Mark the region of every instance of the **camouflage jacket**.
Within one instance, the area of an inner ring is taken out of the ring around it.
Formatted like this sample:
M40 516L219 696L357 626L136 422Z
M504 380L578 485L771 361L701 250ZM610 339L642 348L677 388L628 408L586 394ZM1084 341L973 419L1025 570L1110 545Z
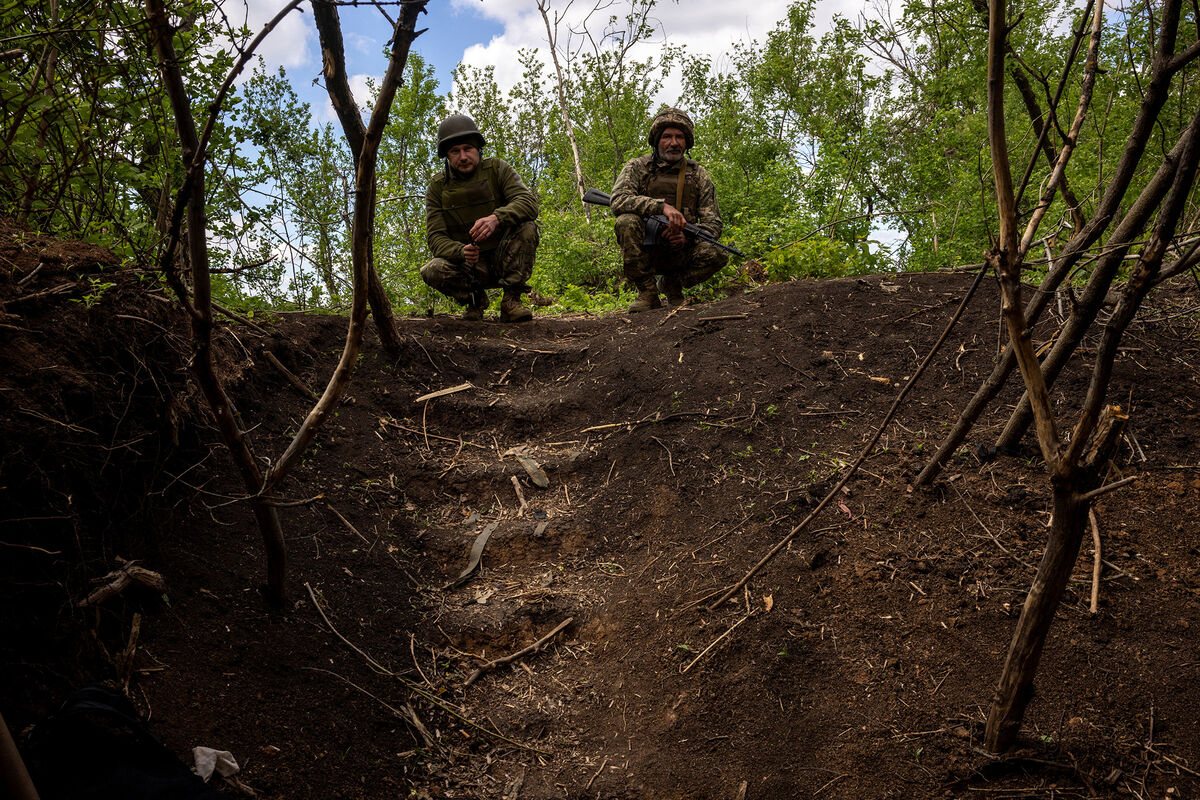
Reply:
M664 203L675 204L679 165L670 165L650 154L627 161L618 177L611 194L611 209L614 215L632 213L643 217L663 213ZM695 224L718 239L723 228L713 183L706 170L694 160L685 158L678 163L687 165L682 213L688 221Z
M517 225L537 218L539 206L538 196L527 187L511 165L499 158L483 158L472 175L464 179L447 167L432 176L426 195L426 225L428 246L433 256L456 262L462 262L462 246L470 242L468 230L479 219L494 213L500 222L497 232L480 245L482 250L492 250L507 232Z

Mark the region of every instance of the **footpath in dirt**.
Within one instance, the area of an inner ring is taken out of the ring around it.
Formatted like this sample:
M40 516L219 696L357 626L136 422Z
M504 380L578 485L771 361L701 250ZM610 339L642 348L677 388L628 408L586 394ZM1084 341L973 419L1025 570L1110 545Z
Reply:
M101 679L122 684L157 736L183 758L198 744L232 751L243 768L221 791L267 798L672 798L1200 797L1200 552L1197 534L1197 290L1183 282L1158 294L1124 343L1112 395L1133 417L1111 477L1138 477L1097 505L1103 555L1098 614L1089 613L1092 549L1087 544L1048 643L1018 750L996 759L981 751L982 724L1014 623L1046 538L1048 481L1034 451L980 462L975 446L990 445L1017 395L1011 387L931 489L912 488L913 477L993 363L999 343L997 290L986 283L855 479L828 509L726 605L707 607L804 518L858 454L957 306L972 276L912 274L775 284L712 303L635 315L541 317L520 326L442 318L400 320L403 353L388 356L370 335L347 397L285 488L290 600L280 613L267 610L261 542L226 456L186 373L187 331L174 308L80 249L33 239L6 246L0 378L3 455L3 716L18 733L56 707L73 687ZM312 404L299 383L319 391L339 355L346 331L339 317L278 313L231 325L221 337L222 368L259 457L276 458ZM162 575L165 592L134 587L94 605L78 606L121 556ZM1091 365L1084 359L1052 392L1060 413L1069 414ZM1051 335L1053 319L1034 333L1039 346ZM85 302L97 279L114 284Z

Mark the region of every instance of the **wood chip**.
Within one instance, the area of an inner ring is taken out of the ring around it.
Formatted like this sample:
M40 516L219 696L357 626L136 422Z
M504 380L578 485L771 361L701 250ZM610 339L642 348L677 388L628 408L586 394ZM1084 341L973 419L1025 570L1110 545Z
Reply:
M465 584L479 567L484 550L490 537L498 527L499 522L492 522L477 536L471 550L467 567L455 580L443 586L443 590L450 590Z
M429 393L416 398L415 403L421 403L436 398L448 395L470 389L475 388L472 383L467 382L459 385Z
M528 456L521 454L516 454L516 458L524 469L535 486L544 489L549 487L549 480L541 466L533 459Z

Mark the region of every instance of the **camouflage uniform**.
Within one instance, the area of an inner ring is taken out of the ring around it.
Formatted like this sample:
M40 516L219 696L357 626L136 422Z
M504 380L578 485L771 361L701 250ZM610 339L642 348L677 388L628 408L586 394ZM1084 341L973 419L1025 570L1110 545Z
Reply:
M469 178L462 179L448 167L431 179L426 195L426 221L428 246L434 258L421 268L421 276L428 285L464 304L469 302L472 290L502 287L520 293L528 292L539 238L537 225L538 201L536 194L526 187L514 169L500 158L484 158ZM501 222L498 232L481 244L479 260L473 267L466 264L462 252L463 246L471 242L468 232L476 220L494 213Z
M486 142L471 118L455 113L438 125L438 158L444 158L458 144L475 146L478 163L467 176L451 168L449 159L441 173L432 176L426 195L427 242L433 258L419 270L426 284L467 306L466 319L480 320L487 303L486 288L504 288L500 321L522 322L533 316L520 302L520 296L528 291L540 234L536 223L539 204L536 193L527 188L515 170L502 159L478 157ZM470 232L477 221L494 214L499 225L485 241L474 243ZM467 264L464 247L473 243L480 249L476 264Z
M640 292L653 291L655 274L686 287L702 283L722 268L729 260L725 251L708 243L689 238L684 246L676 247L666 242L649 246L643 245L645 233L645 217L663 213L664 204L676 205L680 168L686 166L680 211L688 222L696 225L718 239L722 226L714 185L706 170L695 161L685 157L672 165L658 156L658 139L665 128L674 127L684 132L688 149L694 144L690 118L676 109L666 109L653 122L648 139L655 152L633 159L625 164L611 192L611 208L616 218L615 231L621 249L625 276Z

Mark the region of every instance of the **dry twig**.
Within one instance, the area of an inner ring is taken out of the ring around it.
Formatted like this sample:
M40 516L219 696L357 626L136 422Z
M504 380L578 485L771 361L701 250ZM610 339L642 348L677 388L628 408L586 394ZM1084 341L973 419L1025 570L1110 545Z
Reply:
M462 445L466 445L486 450L490 448L470 442L463 442L461 438L457 439L428 433L427 431L420 431L401 425L394 420L386 418L380 418L379 422L381 426L389 427L416 434L423 434L427 439L430 438Z
M1102 563L1101 552L1101 540L1097 517L1094 508L1088 510L1094 547L1094 554L1092 576L1092 583L1090 599L1090 614L1098 614L1098 597L1100 585Z
M601 774L608 763L610 757L605 756L599 768L591 777L584 788L585 792L589 790L597 777Z
M718 644L730 635L743 623L755 614L755 611L750 611L719 636L703 650L690 662L680 670L681 675L686 673Z
M515 492L519 502L519 508L517 514L518 518L523 517L524 514L528 506L522 491L518 478L515 476L510 476Z
M436 398L456 393L469 389L475 388L472 383L467 382L462 384L425 394L417 398L414 402L419 403L427 401Z

